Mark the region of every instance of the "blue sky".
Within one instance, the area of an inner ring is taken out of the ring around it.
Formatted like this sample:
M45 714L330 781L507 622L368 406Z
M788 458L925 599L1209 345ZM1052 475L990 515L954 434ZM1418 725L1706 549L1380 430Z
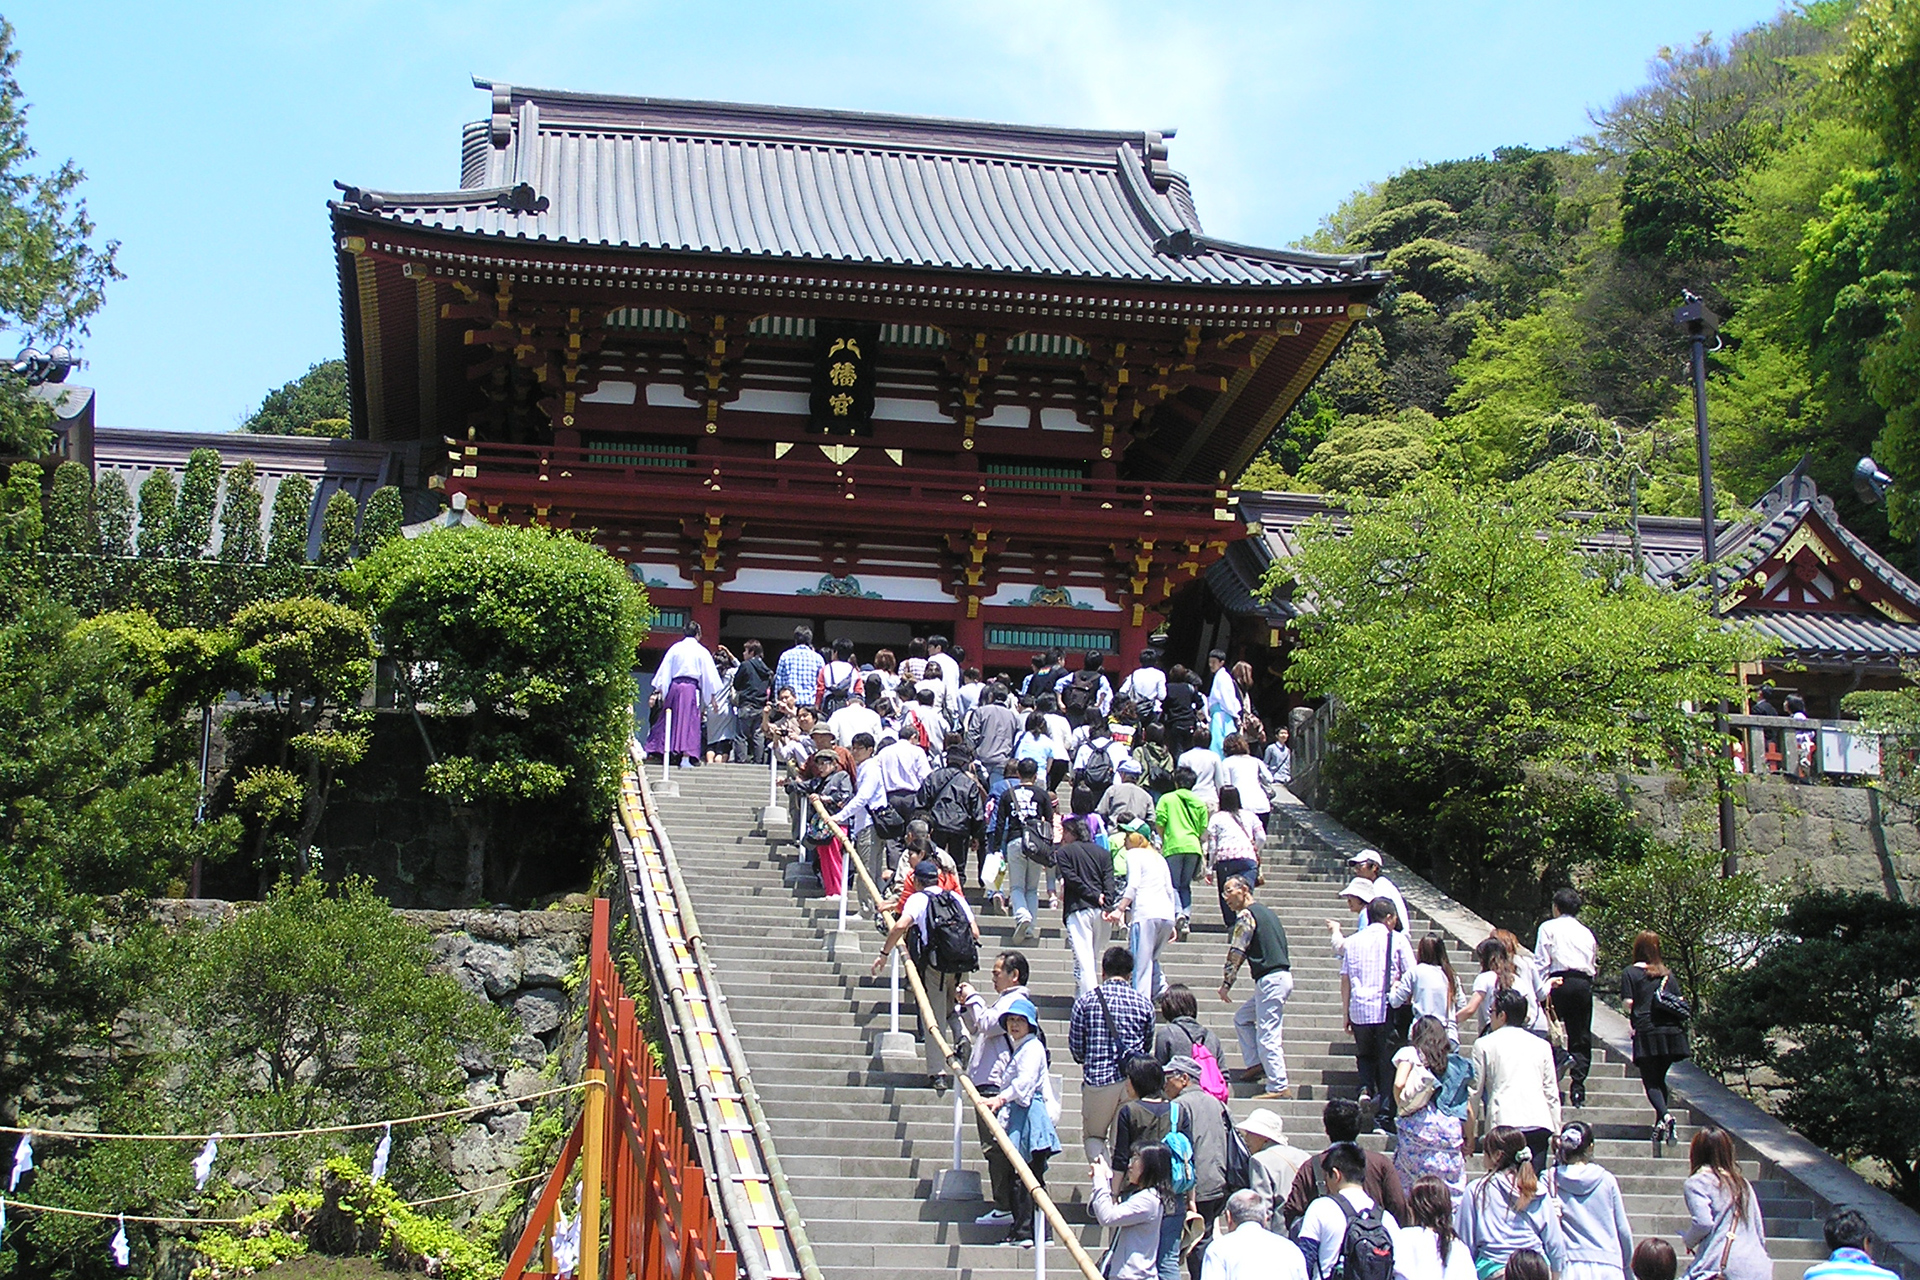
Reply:
M486 112L469 75L544 87L818 106L1111 128L1178 127L1171 160L1191 176L1208 230L1241 241L1282 245L1306 233L1352 189L1414 163L1475 155L1504 144L1557 145L1588 131L1588 112L1638 84L1651 54L1709 31L1721 37L1772 16L1773 0L1595 0L1582 4L1485 0L1171 4L972 0L961 3L647 3L631 0L194 4L36 0L0 10L16 24L33 140L44 161L72 158L90 175L84 191L103 236L119 239L124 272L80 348L89 365L74 379L98 388L101 425L230 431L268 389L341 352L340 305L324 210L334 179L394 190L457 186L459 125Z

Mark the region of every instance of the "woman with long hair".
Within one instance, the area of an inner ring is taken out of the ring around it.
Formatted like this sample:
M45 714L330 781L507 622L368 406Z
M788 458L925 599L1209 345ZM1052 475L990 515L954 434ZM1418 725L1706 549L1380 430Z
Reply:
M1547 987L1543 977L1530 955L1521 955L1522 947L1517 936L1510 930L1499 928L1492 931L1490 936L1501 943L1509 955L1513 969L1512 985L1526 993L1529 1003L1527 1029L1543 1037L1548 1034L1547 999Z
M1473 984L1471 996L1457 1015L1464 1020L1479 1015L1479 1032L1484 1035L1490 1028L1495 994L1504 989L1518 989L1528 996L1530 1025L1533 1001L1532 995L1519 981L1512 950L1496 936L1491 936L1474 947L1474 955L1480 966L1480 972Z
M1684 1276L1689 1280L1707 1280L1712 1276L1728 1280L1771 1280L1774 1266L1765 1246L1765 1227L1757 1194L1738 1168L1732 1136L1724 1130L1709 1126L1696 1131L1689 1146L1690 1172L1682 1191L1691 1222L1682 1237L1695 1255Z
M1225 903L1224 886L1231 877L1242 876L1251 884L1257 882L1260 844L1264 837L1264 827L1259 818L1243 809L1241 793L1234 786L1223 786L1219 792L1219 807L1209 820L1203 839L1203 852L1207 862L1206 882L1215 885L1224 922L1231 929L1236 913Z
M1510 1256L1523 1249L1535 1249L1543 1254L1556 1272L1566 1266L1566 1242L1553 1206L1543 1193L1525 1132L1512 1126L1500 1125L1488 1130L1483 1147L1487 1172L1470 1186L1456 1211L1456 1232L1472 1253L1479 1280L1492 1280L1502 1272Z
M1558 1205L1569 1257L1559 1280L1625 1280L1633 1255L1633 1234L1618 1181L1610 1171L1591 1161L1595 1133L1590 1125L1577 1121L1564 1125L1554 1142L1559 1165L1550 1173L1549 1190Z
M1454 1197L1444 1180L1429 1174L1411 1182L1407 1197L1411 1223L1393 1231L1395 1280L1477 1280L1472 1255L1454 1230Z
M1440 934L1428 934L1415 945L1416 965L1401 976L1390 993L1390 1004L1395 1008L1411 1006L1415 1017L1431 1017L1439 1020L1444 1026L1450 1045L1457 1048L1459 1041L1457 1017L1466 1002L1448 956L1446 940Z
M1091 1166L1092 1185L1088 1201L1089 1212L1099 1224L1117 1229L1106 1256L1105 1275L1108 1280L1159 1280L1163 1218L1176 1213L1184 1224L1185 1199L1172 1190L1172 1155L1164 1143L1146 1143L1132 1150L1125 1184L1130 1189L1122 1200L1112 1192L1113 1175L1103 1158Z
M1678 983L1662 959L1658 934L1645 930L1635 937L1631 963L1621 973L1621 991L1632 1026L1633 1060L1655 1114L1652 1135L1656 1144L1664 1139L1669 1144L1676 1142L1676 1123L1670 1114L1667 1075L1673 1063L1691 1056L1686 1015L1659 1000L1662 991L1677 997Z
M1429 1175L1441 1178L1450 1192L1457 1194L1465 1191L1465 1171L1462 1153L1463 1121L1440 1108L1439 1085L1446 1075L1451 1046L1444 1023L1433 1016L1420 1016L1411 1027L1410 1043L1393 1054L1394 1075L1393 1093L1398 1111L1398 1134L1392 1160L1404 1186Z

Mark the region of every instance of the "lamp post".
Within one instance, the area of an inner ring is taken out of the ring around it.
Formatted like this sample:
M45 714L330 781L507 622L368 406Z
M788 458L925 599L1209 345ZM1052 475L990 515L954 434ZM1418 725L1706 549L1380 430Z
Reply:
M1700 489L1702 562L1706 572L1712 615L1717 619L1720 612L1720 585L1717 570L1716 506L1711 468L1706 393L1706 356L1709 340L1717 345L1719 319L1696 294L1684 290L1682 304L1673 314L1673 323L1689 337ZM1738 871L1737 837L1733 801L1727 778L1728 768L1717 771L1719 831L1723 875L1729 876ZM1728 732L1729 707L1725 698L1719 700L1715 725L1730 767L1732 742Z

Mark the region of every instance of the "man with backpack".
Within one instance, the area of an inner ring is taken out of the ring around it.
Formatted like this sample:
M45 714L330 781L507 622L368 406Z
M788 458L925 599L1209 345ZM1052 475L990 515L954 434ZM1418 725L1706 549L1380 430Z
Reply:
M1393 1234L1399 1223L1368 1194L1365 1184L1366 1153L1354 1142L1340 1142L1315 1159L1327 1192L1313 1201L1302 1218L1295 1236L1313 1280L1393 1280Z
M1075 756L1071 771L1072 790L1070 795L1072 811L1077 814L1094 813L1101 801L1117 780L1119 763L1130 760L1126 750L1114 740L1105 716L1094 713L1086 721L1086 740Z
M1356 1144L1361 1127L1361 1110L1357 1102L1342 1097L1327 1101L1322 1113L1322 1125L1331 1145L1299 1167L1280 1214L1290 1227L1300 1222L1313 1202L1326 1193L1327 1186L1320 1158L1342 1144ZM1404 1188L1391 1158L1381 1152L1363 1152L1365 1167L1363 1178L1366 1194L1397 1219L1410 1220Z
M1166 1097L1191 1117L1195 1182L1193 1194L1195 1207L1204 1223L1200 1242L1188 1256L1189 1275L1198 1280L1209 1236L1229 1194L1246 1187L1251 1181L1250 1154L1235 1130L1225 1104L1200 1087L1202 1068L1193 1057L1178 1054L1164 1066ZM1238 1175L1238 1185L1234 1184L1233 1173Z
M832 644L833 660L820 665L816 677L814 700L823 717L830 717L844 706L856 687L859 673L851 661L855 648L851 640L839 639Z
M904 942L943 1024L951 1038L958 987L965 976L978 968L979 927L963 894L939 887L940 868L930 857L914 866L915 892L909 897L869 970L877 977L893 949ZM951 1083L946 1064L931 1034L923 1034L928 1071L938 1087Z
M1087 652L1084 657L1082 669L1071 674L1055 688L1062 711L1071 725L1077 727L1087 724L1093 715L1105 716L1111 708L1112 688L1102 670L1103 657L1097 652Z
M925 813L933 838L952 858L964 877L968 860L968 846L983 834L986 793L973 768L973 754L958 741L945 750L944 763L934 769L920 786L917 801L919 810ZM983 846L982 863L986 860Z
M1177 1104L1168 1097L1166 1072L1156 1060L1139 1054L1126 1065L1125 1101L1118 1108L1114 1125L1113 1158L1116 1182L1123 1181L1134 1148L1150 1143L1166 1143L1174 1157L1173 1191L1191 1196L1197 1178L1195 1113L1191 1104Z

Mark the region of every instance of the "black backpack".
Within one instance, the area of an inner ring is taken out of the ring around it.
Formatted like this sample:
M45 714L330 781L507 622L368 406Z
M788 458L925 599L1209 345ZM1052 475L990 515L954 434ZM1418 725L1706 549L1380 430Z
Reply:
M978 821L980 805L978 797L980 789L972 773L963 768L947 766L931 774L921 794L927 797L928 822L933 831L946 837L970 832Z
M1036 813L1023 822L1020 834L1024 857L1043 867L1052 867L1054 863L1053 823L1049 811L1046 794L1042 789L1038 781L1032 786L1036 799Z
M949 890L928 891L927 941L922 944L918 928L908 930L909 953L917 966L934 968L942 973L961 974L973 972L979 968L978 946L965 912L956 898Z
M846 665L848 673L843 683L836 678L829 679L824 690L821 709L824 715L830 715L847 704L859 674L858 669L853 667L851 663L841 663L837 661L826 666L825 671L831 677L835 666Z
M1103 794L1115 782L1115 771L1109 748L1093 743L1087 761L1081 772L1081 777L1086 786L1098 796Z
M1099 672L1084 670L1073 672L1059 698L1062 709L1070 713L1083 713L1093 706L1101 677Z
M1347 1197L1336 1193L1332 1197L1345 1214L1347 1226L1339 1257L1327 1280L1394 1280L1394 1253L1392 1237L1384 1222L1380 1208L1372 1203L1364 1211L1356 1211Z
M1227 1194L1250 1188L1252 1184L1252 1156L1241 1134L1229 1119L1226 1138L1225 1177Z

